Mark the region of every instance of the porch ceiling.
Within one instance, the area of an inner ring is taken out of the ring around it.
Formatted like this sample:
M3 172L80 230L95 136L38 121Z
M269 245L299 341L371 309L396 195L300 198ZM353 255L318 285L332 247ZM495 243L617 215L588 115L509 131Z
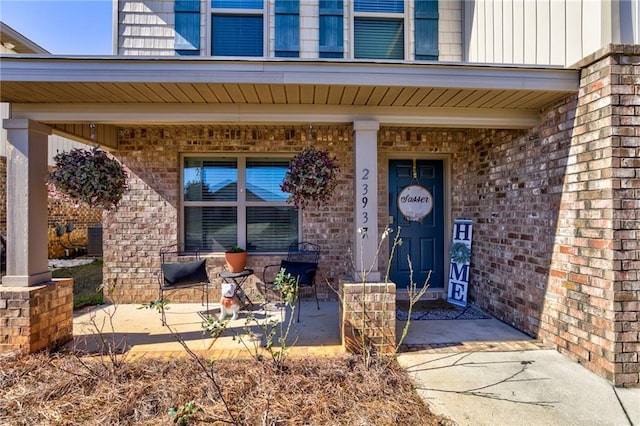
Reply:
M556 68L456 64L421 64L318 61L213 60L205 58L93 57L62 57L23 55L6 55L0 62L0 101L11 103L14 118L31 118L46 122L66 122L91 121L123 125L131 123L245 121L343 121L365 117L392 124L459 126L528 127L537 120L540 109L576 91L578 87L578 71Z

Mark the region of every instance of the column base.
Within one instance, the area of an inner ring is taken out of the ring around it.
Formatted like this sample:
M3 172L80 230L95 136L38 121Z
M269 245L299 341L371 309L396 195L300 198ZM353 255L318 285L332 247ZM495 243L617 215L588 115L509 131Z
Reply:
M73 339L73 279L66 278L51 281L41 285L28 287L18 286L11 287L4 285L0 286L0 353L6 353L13 352L23 354L31 353L44 349L53 349Z
M340 280L340 289L341 300L340 307L340 326L342 342L346 350L353 353L362 353L364 348L379 353L393 353L396 349L396 287L394 283L373 282L357 283Z
M26 287L39 285L43 285L51 282L52 276L51 272L48 271L40 273L31 275L6 275L2 277L2 285L8 287Z

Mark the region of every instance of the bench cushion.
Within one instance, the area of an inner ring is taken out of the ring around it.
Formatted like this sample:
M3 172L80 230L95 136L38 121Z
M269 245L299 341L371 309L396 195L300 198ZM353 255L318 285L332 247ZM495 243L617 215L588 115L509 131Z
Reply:
M206 283L209 281L206 269L206 259L202 259L196 261L173 263L166 263L161 265L161 267L164 279L164 287L202 283Z
M282 260L281 264L281 268L284 268L286 272L290 274L295 277L300 277L298 282L300 286L308 286L313 285L314 280L318 264L311 262L301 262Z

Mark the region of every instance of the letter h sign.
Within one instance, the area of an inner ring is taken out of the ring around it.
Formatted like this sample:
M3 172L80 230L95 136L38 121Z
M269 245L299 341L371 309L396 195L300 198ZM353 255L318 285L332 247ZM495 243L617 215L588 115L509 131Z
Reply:
M467 306L467 298L469 278L470 261L473 221L464 219L458 219L454 221L451 257L448 286L448 295L447 299L450 303L461 306Z

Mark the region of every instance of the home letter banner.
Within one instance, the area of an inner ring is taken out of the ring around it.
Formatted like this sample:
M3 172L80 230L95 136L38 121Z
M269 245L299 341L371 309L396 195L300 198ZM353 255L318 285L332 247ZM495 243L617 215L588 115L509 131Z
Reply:
M467 305L467 296L471 255L472 234L473 222L465 219L459 219L454 221L452 244L450 252L451 257L449 278L448 285L448 302L463 307Z

